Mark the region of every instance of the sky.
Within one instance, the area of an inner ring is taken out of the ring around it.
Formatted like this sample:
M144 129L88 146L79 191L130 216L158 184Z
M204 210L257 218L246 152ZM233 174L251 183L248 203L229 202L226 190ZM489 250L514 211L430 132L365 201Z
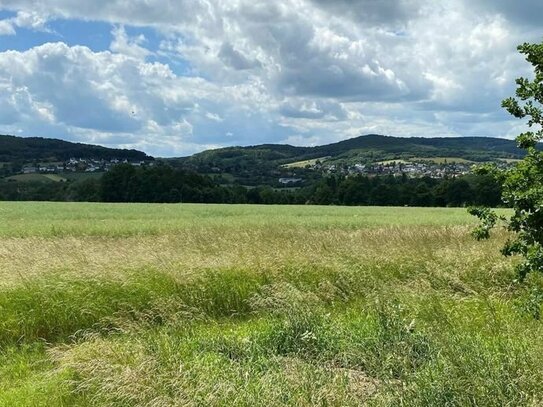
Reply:
M523 125L500 108L501 99L513 95L517 76L531 76L531 67L516 50L518 43L543 41L543 1L539 0L92 0L0 0L0 134L57 138L112 147L135 148L156 156L183 156L211 148L268 143L286 143L296 145L321 145L369 133L405 137L489 136L511 138L523 130Z

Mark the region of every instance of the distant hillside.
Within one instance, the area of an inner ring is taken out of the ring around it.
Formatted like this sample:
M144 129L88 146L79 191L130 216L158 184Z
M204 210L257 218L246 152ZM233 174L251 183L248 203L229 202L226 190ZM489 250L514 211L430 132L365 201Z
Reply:
M518 148L515 141L506 139L485 137L428 138L417 137L405 138L376 135L366 135L331 144L312 148L313 152L334 156L341 155L353 150L364 150L407 155L411 154L418 155L422 154L429 157L446 156L457 156L475 161L483 161L489 158L521 158L524 152Z
M294 162L325 157L330 161L335 161L339 163L366 162L395 159L446 157L456 157L467 160L480 162L501 159L511 159L522 158L524 152L517 147L515 141L504 139L479 137L437 138L404 138L376 135L366 135L335 143L313 147L297 147L286 145L267 144L245 147L230 147L202 152L186 158L177 159L182 163L189 166L240 170L249 167L273 167Z
M126 159L132 161L151 160L154 159L143 152L135 150L119 149L108 148L100 146L68 142L63 140L33 137L27 138L4 135L0 135L0 162L31 161L65 161L72 157L79 158L89 158L109 160L114 158L122 160Z

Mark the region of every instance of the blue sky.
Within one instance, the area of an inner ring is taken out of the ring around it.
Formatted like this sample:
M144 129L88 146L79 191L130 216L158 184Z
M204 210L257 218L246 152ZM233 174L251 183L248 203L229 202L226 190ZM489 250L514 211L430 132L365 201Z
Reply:
M80 20L67 20L61 19L51 21L47 23L47 31L41 30L36 30L29 27L18 27L15 35L6 35L2 36L0 44L0 51L12 50L23 51L33 47L41 45L48 42L57 42L61 41L71 46L78 45L86 45L94 51L103 51L108 50L111 42L111 24L102 22L88 22ZM15 18L17 13L8 11L4 11L0 13L0 19L5 20L9 20Z
M392 0L384 2L369 0L279 0L275 2L252 0L182 0L174 2L167 0L99 0L84 3L67 0L0 0L0 134L51 137L115 147L137 148L158 156L179 156L221 146L272 143L311 145L333 142L367 133L377 133L398 136L480 136L513 137L524 127L501 110L500 101L514 92L514 78L530 74L530 67L515 50L518 43L543 40L543 2L536 0L513 2L502 0L453 0L445 2L426 0Z

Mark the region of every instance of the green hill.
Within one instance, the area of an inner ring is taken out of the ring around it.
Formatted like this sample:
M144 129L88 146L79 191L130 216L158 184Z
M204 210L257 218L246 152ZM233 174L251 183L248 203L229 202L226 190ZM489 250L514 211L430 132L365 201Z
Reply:
M515 158L522 157L522 151L516 145L516 141L504 139L485 137L428 138L417 137L411 138L404 138L376 135L366 135L323 146L315 147L311 150L320 153L334 156L341 155L353 150L363 150L404 155L425 155L429 157L442 156L456 156L477 161L496 158Z
M372 163L388 160L397 160L419 158L437 158L444 157L467 161L480 162L523 158L523 151L517 148L515 141L506 139L483 137L435 138L404 138L376 135L371 134L326 145L311 147L298 147L287 145L267 144L245 147L230 147L206 151L188 157L171 160L172 162L185 167L190 167L200 172L224 172L239 175L249 172L260 174L268 173L283 165L318 159L337 164Z
M143 152L135 150L119 149L108 148L100 146L78 143L74 143L57 139L31 137L27 138L4 135L0 135L0 162L31 161L41 161L46 162L65 161L72 157L81 158L104 159L104 160L117 159L122 160L126 159L132 161L150 160L154 159Z

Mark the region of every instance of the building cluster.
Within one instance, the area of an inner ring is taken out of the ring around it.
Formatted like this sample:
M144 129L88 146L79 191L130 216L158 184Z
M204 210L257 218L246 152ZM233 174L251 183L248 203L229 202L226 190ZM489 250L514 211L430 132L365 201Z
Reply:
M286 177L282 177L284 178L279 178L278 182L283 185L294 184L304 181L303 180L302 178Z
M106 172L113 166L121 163L128 164L135 166L152 165L152 163L147 163L144 161L137 161L131 162L125 159L123 160L114 159L108 160L102 160L82 158L70 158L68 161L57 163L28 164L23 166L21 171L23 174L40 173L52 173L75 172Z
M434 178L455 177L470 173L473 164L469 163L437 163L430 161L425 162L395 162L371 164L367 165L357 164L348 168L348 173L353 174L380 175L386 175L401 176L404 174L411 178L426 177Z
M413 178L422 177L439 178L460 176L470 173L473 163L460 163L450 162L438 163L431 161L425 161L415 162L398 160L398 161L364 164L359 163L351 165L343 164L340 165L336 164L316 163L308 168L329 174L355 175L358 174L370 176L381 176L386 175L399 176L406 175Z

